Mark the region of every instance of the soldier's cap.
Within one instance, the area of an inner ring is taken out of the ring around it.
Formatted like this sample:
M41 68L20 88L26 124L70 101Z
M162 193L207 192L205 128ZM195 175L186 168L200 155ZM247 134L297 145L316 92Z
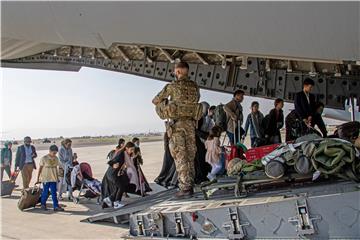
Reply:
M175 68L184 68L189 69L189 67L188 63L182 61L180 62L179 62L175 64Z

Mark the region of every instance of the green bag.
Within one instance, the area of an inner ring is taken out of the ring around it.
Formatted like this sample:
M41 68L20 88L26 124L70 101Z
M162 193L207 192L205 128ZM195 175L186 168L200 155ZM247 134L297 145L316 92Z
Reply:
M247 160L238 159L240 158L236 158L229 162L227 169L227 172L229 176L236 176L242 174L246 174L254 171L263 169L263 164L262 166L261 160L257 160L250 162L245 161Z
M355 156L355 150L353 146L349 143L328 139L321 142L318 147L315 151L311 159L313 167L318 171L323 174L328 175L334 175L344 179L350 179L358 181L360 172L360 165L359 161Z

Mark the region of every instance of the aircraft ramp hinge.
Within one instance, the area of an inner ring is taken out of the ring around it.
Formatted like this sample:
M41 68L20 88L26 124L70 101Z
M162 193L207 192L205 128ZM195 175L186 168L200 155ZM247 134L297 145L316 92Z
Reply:
M176 213L174 214L175 230L175 236L178 237L185 237L186 235L186 234L185 230L190 229L189 227L185 227L184 224L184 220L181 213Z
M240 224L240 216L238 212L238 209L236 208L234 209L230 208L228 209L229 213L229 221L224 223L222 226L228 233L228 238L231 239L242 239L246 237L243 227L251 225L248 222Z
M139 215L137 215L137 230L136 228L137 232L137 236L145 236L145 232L144 225L143 216Z
M137 235L135 236L145 236L156 237L163 236L164 232L163 231L163 220L161 214L155 213L150 213L152 214L144 215L137 215L136 218L137 227L136 229Z
M152 213L147 216L148 224L149 227L144 229L146 234L147 231L151 237L158 236L163 236L164 232L163 231L163 221L162 217L160 213Z
M288 219L288 222L297 224L296 225L296 230L298 234L298 236L311 235L315 234L316 233L315 228L313 221L322 219L321 216L310 216L309 209L305 198L303 198L296 201L296 212L297 212L296 216L292 217Z

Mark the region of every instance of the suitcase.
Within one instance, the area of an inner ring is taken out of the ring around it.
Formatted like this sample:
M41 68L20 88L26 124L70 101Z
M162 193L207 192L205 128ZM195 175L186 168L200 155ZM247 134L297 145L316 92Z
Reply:
M15 182L11 182L10 180L6 180L6 181L1 182L1 196L11 196L12 193L15 187Z
M32 187L22 190L22 194L21 197L18 202L18 208L22 211L29 208L37 206L35 205L40 202L40 198L42 191L42 190L39 186L35 185L36 186Z
M12 172L10 180L2 181L1 184L1 196L11 196L12 193L15 187L15 182L17 177L19 173L19 171Z

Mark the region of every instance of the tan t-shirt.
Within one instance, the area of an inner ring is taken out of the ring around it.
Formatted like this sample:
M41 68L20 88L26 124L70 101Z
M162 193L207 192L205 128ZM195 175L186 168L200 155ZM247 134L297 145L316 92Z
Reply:
M44 166L43 167L40 177L40 181L43 182L57 182L58 180L58 167L60 164L59 160L57 156L53 157L48 156L50 155L46 155L40 159L40 166Z

